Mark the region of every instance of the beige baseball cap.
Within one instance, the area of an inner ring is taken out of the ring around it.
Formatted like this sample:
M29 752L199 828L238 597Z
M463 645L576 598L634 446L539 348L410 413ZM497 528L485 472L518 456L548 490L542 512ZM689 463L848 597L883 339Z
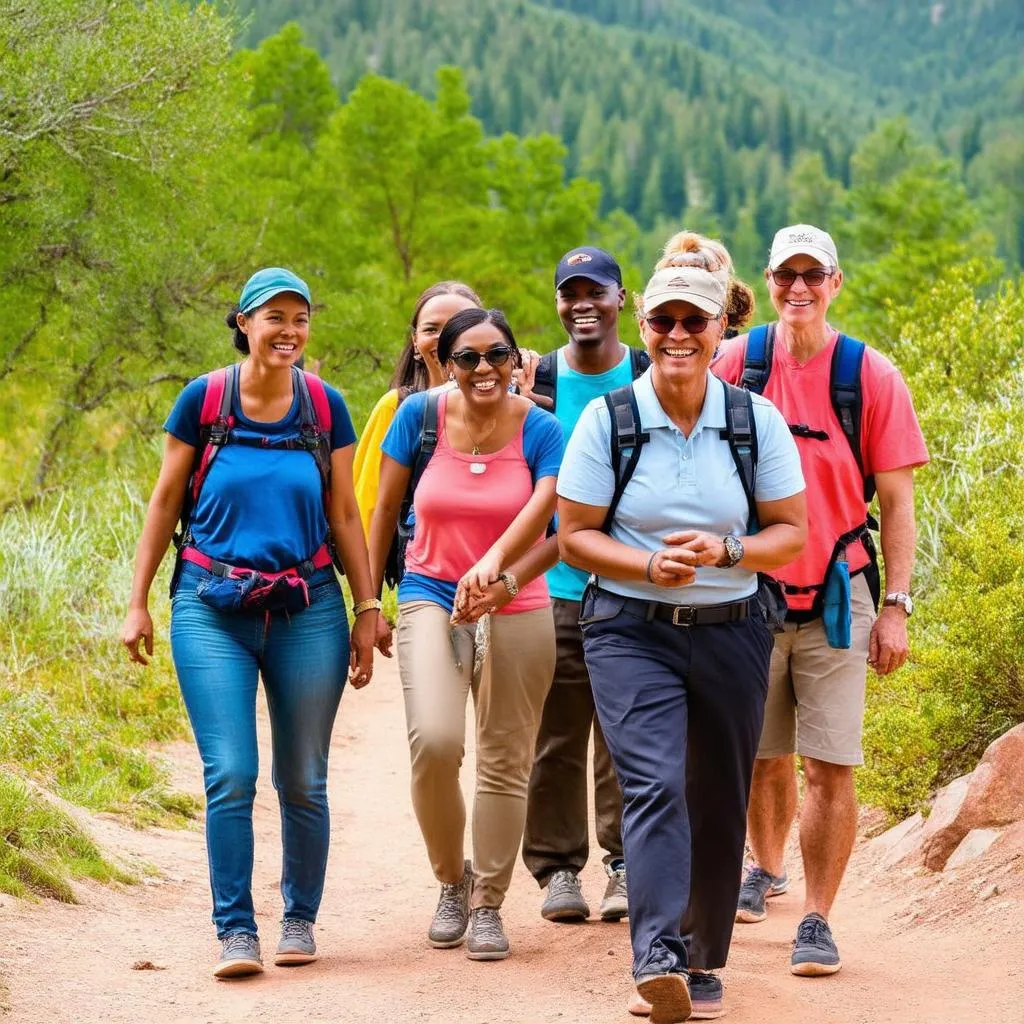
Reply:
M645 312L649 312L658 306L670 301L680 301L689 302L713 316L718 316L722 313L726 298L726 283L720 276L696 267L668 267L656 272L648 282L643 298Z
M839 266L836 246L831 236L826 232L812 225L804 224L796 224L781 229L775 234L770 252L768 270L776 270L788 259L799 254L806 255L816 260L824 266L835 269Z

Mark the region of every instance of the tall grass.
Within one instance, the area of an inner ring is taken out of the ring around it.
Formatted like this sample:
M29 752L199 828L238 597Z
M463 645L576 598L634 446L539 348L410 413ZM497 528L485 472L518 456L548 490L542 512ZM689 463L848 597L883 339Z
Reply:
M168 608L160 581L154 587L153 611L159 639L155 658L146 671L130 664L118 638L129 595L134 547L145 511L140 493L126 478L114 478L101 487L66 493L30 511L11 510L0 521L0 766L11 774L0 789L0 835L11 835L40 805L21 790L17 775L27 776L71 802L93 810L119 812L136 824L180 820L196 813L197 803L169 788L166 771L146 746L186 734L187 725L166 645ZM45 852L47 831L21 829L21 850L29 857ZM76 853L57 844L61 859L74 873ZM0 865L0 889L17 889ZM46 886L23 881L31 890L48 891Z

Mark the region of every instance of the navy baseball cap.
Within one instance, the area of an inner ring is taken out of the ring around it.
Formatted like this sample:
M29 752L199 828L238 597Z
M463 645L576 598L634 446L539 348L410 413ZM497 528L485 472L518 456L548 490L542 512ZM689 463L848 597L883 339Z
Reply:
M563 256L556 268L554 279L556 289L572 278L582 277L604 286L614 284L622 288L622 277L621 270L616 260L607 252L599 248L586 246L572 249Z

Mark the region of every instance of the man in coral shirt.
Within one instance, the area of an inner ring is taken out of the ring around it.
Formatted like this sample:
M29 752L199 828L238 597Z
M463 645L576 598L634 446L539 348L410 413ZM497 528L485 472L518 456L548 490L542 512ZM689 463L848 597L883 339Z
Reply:
M776 233L765 275L778 323L725 342L712 369L722 379L740 385L747 365L747 385L759 390L780 409L796 438L806 483L810 535L802 556L774 574L786 591L788 610L785 632L776 637L763 731L753 778L748 817L748 837L755 861L741 889L736 920L751 923L765 919L765 898L785 892L789 882L783 858L798 799L794 754L802 757L806 787L799 828L806 883L804 914L793 945L791 972L808 977L836 973L842 964L827 921L854 844L857 810L852 769L863 762L861 743L867 664L882 676L899 668L908 658L907 619L914 609L909 595L916 540L912 471L929 460L908 390L898 370L881 354L865 346L860 367L860 424L849 432L859 443L860 461L832 403L836 379L833 361L841 336L827 321L828 308L844 283L835 245L828 233L809 225L792 225ZM876 616L879 583L873 543L866 528L871 477L878 493L886 583L882 611ZM823 588L837 561L842 578L849 574L846 603L839 602L849 633L835 630L834 607L823 613L823 598L839 591ZM760 375L756 372L758 350L764 354Z

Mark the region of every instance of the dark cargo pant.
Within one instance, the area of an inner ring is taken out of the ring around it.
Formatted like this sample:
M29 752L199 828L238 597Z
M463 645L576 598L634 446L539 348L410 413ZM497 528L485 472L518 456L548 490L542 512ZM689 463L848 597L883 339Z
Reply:
M623 599L601 590L584 596L584 644L600 720L624 790L623 834L629 881L629 920L636 976L693 969L715 970L726 965L740 887L750 781L762 726L773 638L760 611L741 621L718 625L686 627L659 620L648 622L623 610Z
M595 822L598 842L605 852L604 863L623 858L621 833L622 797L615 770L594 711L593 693L584 658L582 634L578 625L580 602L556 599L552 601L556 635L556 664L554 680L545 703L536 746L536 756L529 784L526 828L523 843L523 860L542 888L555 870L568 869L578 872L585 866L589 855L587 756L591 728L594 736Z

